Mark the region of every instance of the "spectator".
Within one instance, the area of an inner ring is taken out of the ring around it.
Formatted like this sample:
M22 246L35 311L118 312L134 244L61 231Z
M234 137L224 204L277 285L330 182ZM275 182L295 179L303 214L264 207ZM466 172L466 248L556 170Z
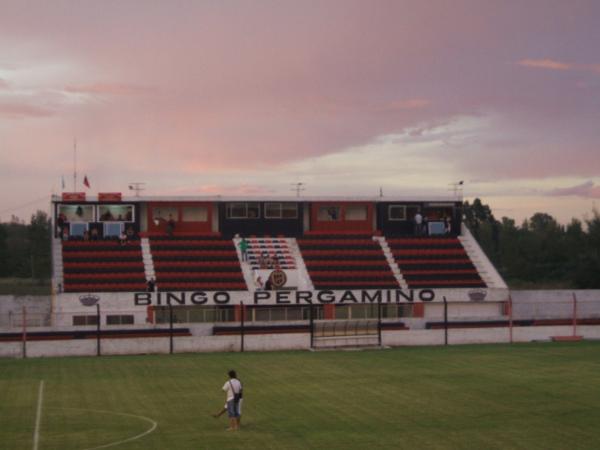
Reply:
M422 234L423 218L419 211L417 212L414 217L414 231L415 235L419 236Z
M267 269L268 267L268 263L269 259L268 255L266 251L263 251L261 255L258 260L259 268L262 269Z
M452 230L452 222L450 217L446 216L444 219L445 233L446 235L450 235Z
M63 234L63 230L66 225L67 222L65 214L61 212L59 214L57 219L58 237L62 237Z
M155 278L153 277L149 279L147 283L147 291L150 292L154 292L155 290L156 285Z
M94 228L91 229L90 233L90 237L92 241L97 241L99 236L98 235L98 229L94 227Z
M175 222L171 214L169 214L169 217L167 221L166 230L168 236L171 237L173 236L173 233L175 229Z
M249 245L247 240L243 236L242 238L239 245L241 254L242 261L246 262L248 259L248 253L247 255Z
M127 235L122 231L119 236L119 244L123 246L127 244Z

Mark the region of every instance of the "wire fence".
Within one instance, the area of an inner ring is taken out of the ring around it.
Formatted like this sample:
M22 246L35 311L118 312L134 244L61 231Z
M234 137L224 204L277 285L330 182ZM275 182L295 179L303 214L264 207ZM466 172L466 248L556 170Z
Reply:
M239 349L244 351L244 339L247 334L290 332L310 333L310 348L319 338L367 335L376 336L380 345L384 334L387 330L410 329L399 327L406 318L412 326L420 322L421 328L444 329L444 343L449 344L449 330L460 328L506 327L510 329L510 342L514 341L512 327L543 326L569 326L568 335L575 337L580 326L600 325L600 290L553 296L517 294L508 298L497 317L469 317L447 313L459 304L444 301L443 320L429 318L426 313L420 317L411 305L350 305L336 306L337 311L326 313L322 305L254 306L165 306L134 310L104 311L98 303L83 312L50 312L38 307L14 309L0 315L0 342L23 342L23 356L26 356L26 343L30 341L81 339L96 339L98 356L102 353L101 339L120 338L168 337L170 352L174 351L174 341L179 337L196 335L199 325L206 336L227 335L239 335Z

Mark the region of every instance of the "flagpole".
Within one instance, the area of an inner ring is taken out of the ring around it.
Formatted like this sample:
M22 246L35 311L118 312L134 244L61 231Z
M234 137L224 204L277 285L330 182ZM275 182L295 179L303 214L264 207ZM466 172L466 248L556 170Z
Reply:
M77 191L76 184L77 186L77 181L76 154L76 148L77 150L76 143L76 137L74 140L74 151L73 164L74 162L73 171L73 192L75 192Z

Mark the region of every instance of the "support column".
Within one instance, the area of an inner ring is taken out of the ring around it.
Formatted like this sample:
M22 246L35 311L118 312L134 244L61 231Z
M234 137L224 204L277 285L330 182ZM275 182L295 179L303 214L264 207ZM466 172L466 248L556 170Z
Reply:
M325 304L327 305L323 305L323 309L324 319L328 320L332 320L335 319L335 305L333 304Z

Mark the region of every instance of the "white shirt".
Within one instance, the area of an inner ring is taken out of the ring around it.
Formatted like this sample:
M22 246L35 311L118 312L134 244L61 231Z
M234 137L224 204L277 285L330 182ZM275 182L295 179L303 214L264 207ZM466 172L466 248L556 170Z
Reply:
M234 399L234 394L232 391L232 385L235 392L236 393L240 393L241 389L242 391L242 386L239 380L238 380L234 378L228 381L223 385L222 390L225 391L227 396L226 401L229 401Z
M420 224L422 223L422 217L420 213L417 213L414 217L415 223Z

